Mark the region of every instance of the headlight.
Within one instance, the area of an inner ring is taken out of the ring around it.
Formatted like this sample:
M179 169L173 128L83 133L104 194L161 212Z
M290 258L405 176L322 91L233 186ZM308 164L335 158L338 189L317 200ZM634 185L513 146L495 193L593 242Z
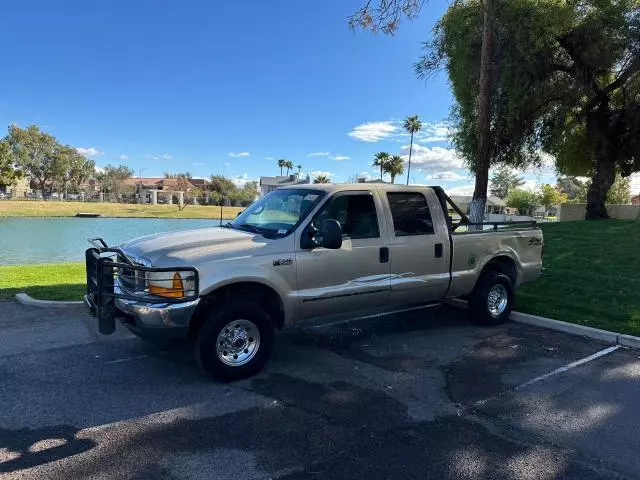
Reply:
M185 297L185 290L192 290L193 288L185 287L185 283L186 283L178 272L148 272L148 292L153 295L169 298L181 298Z

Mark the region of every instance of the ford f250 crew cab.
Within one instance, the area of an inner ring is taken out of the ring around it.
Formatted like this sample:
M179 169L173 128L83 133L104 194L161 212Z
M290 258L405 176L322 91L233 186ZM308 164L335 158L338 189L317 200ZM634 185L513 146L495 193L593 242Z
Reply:
M92 239L93 248L86 250L88 291L85 300L104 334L114 332L116 318L142 337L191 337L197 362L208 373L219 380L231 380L252 375L266 363L272 349L274 330L305 319L365 316L419 306L438 304L449 298L467 297L475 321L488 326L505 321L510 315L516 286L538 279L542 269L543 237L535 222L472 224L440 187L416 187L379 184L317 184L278 189L262 197L232 221L218 227L146 236L112 248L100 239ZM453 221L448 211L455 210L461 219Z

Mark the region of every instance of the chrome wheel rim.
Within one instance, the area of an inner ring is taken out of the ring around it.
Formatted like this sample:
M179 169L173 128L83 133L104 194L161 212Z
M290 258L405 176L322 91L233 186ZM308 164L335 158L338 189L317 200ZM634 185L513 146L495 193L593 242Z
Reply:
M496 284L489 290L487 305L488 303L488 311L492 316L497 317L501 315L506 309L508 302L508 294L507 290L504 286L500 284Z
M253 322L244 319L241 319L230 322L222 328L217 338L216 345L216 351L219 359L225 364L234 367L244 365L253 359L259 349L260 343L260 334L258 328Z

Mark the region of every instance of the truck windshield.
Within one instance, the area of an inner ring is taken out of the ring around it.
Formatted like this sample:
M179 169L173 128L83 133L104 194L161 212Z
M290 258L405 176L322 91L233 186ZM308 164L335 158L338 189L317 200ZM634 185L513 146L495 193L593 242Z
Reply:
M326 193L320 190L304 189L279 189L271 192L259 199L238 216L234 221L228 224L229 227L243 230L247 230L270 236L281 236L289 234L306 216L317 204Z

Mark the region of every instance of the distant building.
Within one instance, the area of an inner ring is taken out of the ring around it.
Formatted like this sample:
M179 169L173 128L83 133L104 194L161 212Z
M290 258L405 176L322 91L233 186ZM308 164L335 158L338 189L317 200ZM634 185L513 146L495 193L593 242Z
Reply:
M503 214L506 207L505 201L500 198L495 196L489 196L486 203L485 210L484 214ZM472 200L472 196L451 195L450 197L454 203L456 203L464 213L469 214L470 212L469 208Z
M261 196L274 190L279 187L298 185L310 183L310 178L308 175L302 179L298 177L298 175L293 174L288 176L260 177L260 194Z
M2 193L11 196L11 198L25 198L30 191L30 180L27 176L22 178L18 179L12 184L4 184L0 183L0 193Z
M631 200L631 204L634 205L640 205L640 194L637 195L632 197Z
M184 194L189 193L197 188L204 190L209 183L206 179L169 178L159 177L130 177L122 182L123 187L130 187L135 189L138 203L149 203L153 204L162 203L173 203L174 197L181 206L184 202Z

